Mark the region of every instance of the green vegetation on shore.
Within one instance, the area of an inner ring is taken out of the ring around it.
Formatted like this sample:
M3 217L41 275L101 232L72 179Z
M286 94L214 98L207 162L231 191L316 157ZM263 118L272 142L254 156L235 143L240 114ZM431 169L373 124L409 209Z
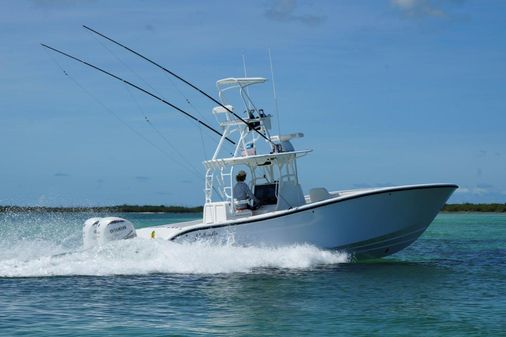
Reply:
M495 203L485 204L464 203L462 204L446 204L441 211L446 212L489 212L502 213L506 212L506 204Z
M151 212L156 213L201 213L203 209L203 206L189 207L182 206L150 205L118 205L116 206L88 207L53 207L31 206L0 206L0 212L71 212L93 212L116 213ZM506 213L506 204L495 203L487 204L482 204L464 203L462 204L446 204L441 211L446 212L487 212Z
M119 205L115 206L91 207L52 207L30 206L0 206L0 212L94 212L117 213L148 212L159 213L201 213L203 209L202 206L192 207L179 206L153 205Z

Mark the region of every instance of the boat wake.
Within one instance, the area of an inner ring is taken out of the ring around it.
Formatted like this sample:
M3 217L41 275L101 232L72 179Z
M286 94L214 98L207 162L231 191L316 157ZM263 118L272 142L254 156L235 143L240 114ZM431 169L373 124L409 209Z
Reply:
M66 251L59 245L45 240L20 241L14 246L7 247L8 251L0 247L0 277L33 277L83 275L101 276L106 275L138 275L156 273L206 274L229 273L249 273L264 268L295 269L309 269L324 265L346 263L349 259L347 254L322 250L310 245L300 245L274 248L270 247L241 247L228 244L218 245L206 242L197 242L189 244L179 244L167 241L136 238L134 239L111 242L102 246Z

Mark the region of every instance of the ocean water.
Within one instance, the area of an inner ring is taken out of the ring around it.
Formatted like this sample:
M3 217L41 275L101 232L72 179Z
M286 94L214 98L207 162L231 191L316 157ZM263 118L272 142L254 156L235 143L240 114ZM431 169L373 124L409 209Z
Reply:
M161 241L136 239L113 243L89 250L82 250L81 230L84 220L97 214L25 213L0 213L0 336L302 336L506 336L506 214L440 214L422 237L410 247L390 257L372 261L351 262L345 254L320 250L308 245L273 248L238 247L227 245L216 246L204 242L184 245ZM193 219L194 215L168 214L118 214L134 222L136 227Z

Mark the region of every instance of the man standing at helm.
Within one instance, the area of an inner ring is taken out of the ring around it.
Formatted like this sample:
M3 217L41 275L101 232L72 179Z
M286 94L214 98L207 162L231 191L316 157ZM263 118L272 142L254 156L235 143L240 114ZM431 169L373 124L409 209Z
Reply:
M251 191L248 185L244 182L246 178L246 172L241 169L236 176L236 180L237 182L233 190L234 197L237 201L241 202L236 207L237 210L249 209L254 210L257 208L258 201ZM253 206L250 205L249 201L253 201Z

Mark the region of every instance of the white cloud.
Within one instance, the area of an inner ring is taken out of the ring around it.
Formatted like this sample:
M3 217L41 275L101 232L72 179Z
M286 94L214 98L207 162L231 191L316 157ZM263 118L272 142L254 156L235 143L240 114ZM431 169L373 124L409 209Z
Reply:
M492 185L488 184L478 184L471 186L459 187L452 198L452 200L455 202L493 203L492 202L504 203L505 201L506 190L503 190L503 188L497 188Z
M403 14L412 17L420 17L424 16L437 17L445 17L446 13L441 9L436 6L433 1L429 0L391 0L392 5L402 11Z
M315 26L321 24L325 20L325 16L320 15L304 14L297 14L297 0L278 0L272 2L265 12L265 16L269 19L276 21L283 22L299 22L311 26Z
M90 3L90 2L94 3L97 1L91 0L31 0L30 2L36 6L43 8L56 8L67 7L78 6L83 4Z
M464 187L459 187L461 188L457 189L455 193L464 194L469 194L481 196L482 195L489 193L491 191L487 188L479 187L468 187L470 188Z

